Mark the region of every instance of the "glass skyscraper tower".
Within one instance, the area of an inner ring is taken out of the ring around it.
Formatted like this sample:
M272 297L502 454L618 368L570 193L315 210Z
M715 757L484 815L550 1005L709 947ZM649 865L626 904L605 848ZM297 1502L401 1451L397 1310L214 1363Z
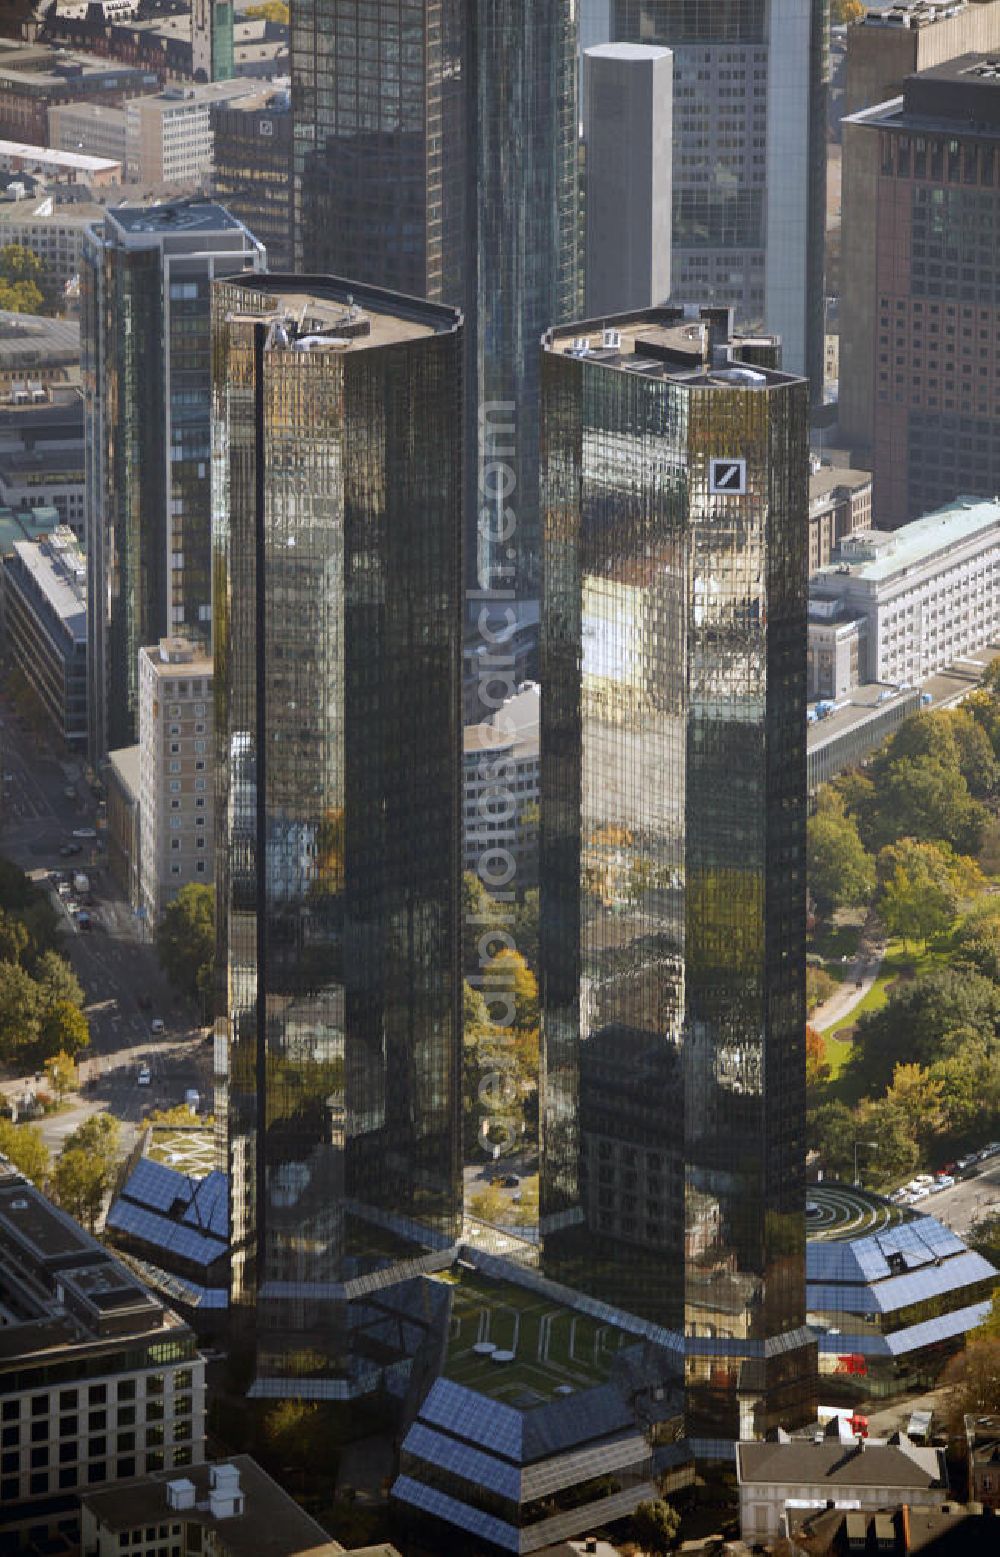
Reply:
M616 41L663 44L674 53L672 297L734 306L739 321L779 334L787 367L809 375L816 394L822 386L824 316L823 311L829 0L611 0L613 36Z
M671 1331L686 1383L687 1433L695 1442L755 1434L807 1420L814 1398L815 1354L805 1330L805 688L808 384L777 369L774 342L733 339L728 309L663 309L549 332L542 362L542 486L545 538L542 650L542 1231L545 1267L565 1281Z
M543 7L528 0L403 0L379 7L360 0L306 0L292 9L292 53L297 263L463 307L466 318L467 567L470 581L493 576L525 597L538 597L540 573L537 483L538 340L549 324L571 317L578 305L577 156L577 24L574 0L552 0ZM481 522L480 415L493 416L499 406L501 421L512 426L513 534L497 542L493 514Z
M138 650L170 635L209 643L211 630L209 451L210 437L210 297L213 278L264 267L264 250L244 226L216 203L195 199L148 207L116 207L87 235L81 268L81 338L86 440L85 516L88 575L88 704L90 761L96 769L110 750L130 744L138 738Z
M459 1237L461 1210L460 1129L461 988L460 951L461 313L324 277L263 276L216 287L213 319L213 515L217 749L218 1043L227 1065L233 1307L253 1359L254 1393L342 1399L370 1391L393 1351L387 1293Z

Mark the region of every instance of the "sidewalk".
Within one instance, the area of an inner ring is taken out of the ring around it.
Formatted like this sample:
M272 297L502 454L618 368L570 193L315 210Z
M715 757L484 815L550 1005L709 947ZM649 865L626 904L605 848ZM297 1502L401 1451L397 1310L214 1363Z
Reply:
M809 1025L821 1032L845 1021L872 989L880 971L885 951L884 946L872 956L860 955L848 966L843 982L829 999L816 1008L809 1018Z

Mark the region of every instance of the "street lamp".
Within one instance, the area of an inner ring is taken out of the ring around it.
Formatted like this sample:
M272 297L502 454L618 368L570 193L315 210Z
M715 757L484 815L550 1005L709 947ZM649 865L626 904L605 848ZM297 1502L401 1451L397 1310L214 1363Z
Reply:
M855 1187L861 1187L860 1182L858 1166L858 1153L859 1147L867 1147L877 1152L878 1148L878 1143L870 1140L859 1140L854 1142L853 1153L854 1151L854 1177L853 1182Z

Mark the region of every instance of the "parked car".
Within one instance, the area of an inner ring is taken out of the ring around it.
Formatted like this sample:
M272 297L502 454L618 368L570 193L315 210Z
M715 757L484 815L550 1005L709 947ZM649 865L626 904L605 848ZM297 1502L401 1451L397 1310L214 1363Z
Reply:
M911 1201L914 1201L929 1197L931 1191L927 1186L921 1185L911 1193Z
M137 1084L140 1086L150 1086L152 1081L151 1071L148 1065L142 1064L139 1068L137 1076Z
M65 858L78 855L83 852L81 844L67 843L60 847L59 852L60 856Z
M932 1194L952 1187L956 1180L950 1175L939 1175L932 1187Z
M155 1035L162 1035L165 1029L163 1018L153 1018L150 1025L151 1031Z
M73 829L73 837L79 839L91 840L96 839L97 835L95 828L83 827L77 829Z
M959 1159L956 1165L957 1169L963 1172L976 1165L978 1158L977 1153L970 1153Z
M980 1158L985 1160L991 1158L1000 1154L1000 1142L990 1142L983 1150L980 1154Z
M934 1182L934 1175L926 1174L917 1174L912 1182L917 1186L925 1186L930 1187Z

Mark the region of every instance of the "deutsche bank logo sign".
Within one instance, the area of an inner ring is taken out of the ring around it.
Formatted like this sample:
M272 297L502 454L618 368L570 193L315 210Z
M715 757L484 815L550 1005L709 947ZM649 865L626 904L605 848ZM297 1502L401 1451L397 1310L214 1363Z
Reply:
M730 459L714 458L710 460L709 485L710 495L746 495L746 459Z

